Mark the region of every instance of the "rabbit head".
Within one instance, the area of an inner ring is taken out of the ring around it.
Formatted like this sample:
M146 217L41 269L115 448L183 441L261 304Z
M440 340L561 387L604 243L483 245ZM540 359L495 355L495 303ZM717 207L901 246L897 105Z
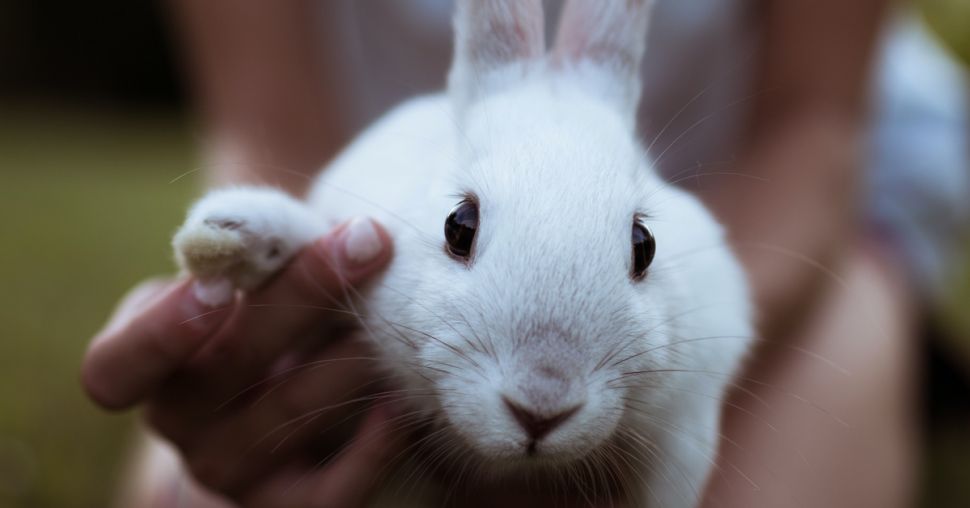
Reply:
M640 88L638 72L645 45L649 6L647 1L574 0L566 5L553 49L546 51L540 0L459 1L455 22L457 41L448 90L454 111L457 160L450 182L454 209L434 219L446 225L436 253L423 263L408 300L387 313L406 324L412 347L397 352L420 374L411 381L433 392L433 408L457 442L488 464L553 466L573 462L633 431L646 440L658 414L668 418L682 406L719 404L683 392L704 385L711 397L720 398L726 379L685 374L692 370L731 374L743 353L750 319L743 275L723 242L720 227L697 200L661 181L635 135L635 114ZM736 340L700 340L717 336Z

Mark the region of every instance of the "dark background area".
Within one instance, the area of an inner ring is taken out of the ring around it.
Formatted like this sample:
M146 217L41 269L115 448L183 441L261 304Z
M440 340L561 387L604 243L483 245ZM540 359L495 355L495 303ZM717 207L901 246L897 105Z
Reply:
M143 106L170 107L181 105L185 96L177 74L176 52L170 43L165 4L160 2L111 0L95 2L73 2L61 0L5 1L0 4L0 98L44 99L92 105L119 107Z
M79 362L87 343L125 291L147 276L173 273L169 239L189 203L202 187L195 175L177 178L197 166L197 137L178 73L177 55L169 33L165 2L109 0L97 2L72 2L60 0L0 0L0 289L0 508L108 508L124 473L136 418L133 413L109 414L95 408L82 393L78 381Z

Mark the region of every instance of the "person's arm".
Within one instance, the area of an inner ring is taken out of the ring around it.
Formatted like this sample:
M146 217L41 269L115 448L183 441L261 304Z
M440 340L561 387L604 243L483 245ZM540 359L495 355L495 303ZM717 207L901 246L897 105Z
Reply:
M728 227L744 264L748 267L760 314L762 336L778 337L793 328L810 307L818 291L832 280L825 272L835 266L857 230L858 185L862 166L861 139L866 110L866 92L874 49L890 0L860 0L847 3L839 0L778 1L763 0L759 3L761 20L760 63L755 89L758 93L745 147L738 162L742 172L760 177L763 181L727 177L701 190L704 199Z
M868 73L889 0L763 0L763 33L758 102L738 171L765 178L765 183L727 176L708 188L705 198L728 226L752 280L761 320L761 336L766 339L756 348L725 405L718 459L720 474L712 474L703 505L755 508L783 506L908 506L912 501L915 453L912 334L915 316L903 275L859 238L860 198Z
M347 140L342 110L326 60L326 33L319 29L320 4L311 0L268 2L261 0L171 0L178 35L184 47L188 73L207 136L208 175L214 183L258 182L278 185L296 194L303 192L312 176Z

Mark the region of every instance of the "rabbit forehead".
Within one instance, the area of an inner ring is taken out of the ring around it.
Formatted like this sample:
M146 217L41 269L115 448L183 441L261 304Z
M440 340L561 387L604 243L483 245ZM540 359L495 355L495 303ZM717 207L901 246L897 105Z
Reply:
M638 158L639 152L632 126L609 104L566 81L551 79L535 79L487 97L474 105L459 126L459 152L466 161L485 157L518 159L518 164L513 161L512 168L540 171L547 166L544 161L556 162L558 166L565 166L558 173L565 173L571 160L578 163L575 176L587 175L619 169L612 163Z
M643 191L649 179L649 166L632 132L611 109L581 93L545 86L528 86L482 101L465 125L459 142L460 179L467 188L492 204L525 216L559 218L559 224L581 221L592 213L601 217L618 214L629 217L642 201Z

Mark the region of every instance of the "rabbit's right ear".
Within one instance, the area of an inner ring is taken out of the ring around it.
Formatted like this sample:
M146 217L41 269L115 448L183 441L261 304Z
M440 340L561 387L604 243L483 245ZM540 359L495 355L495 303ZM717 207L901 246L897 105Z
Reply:
M641 87L639 69L645 51L648 25L653 0L568 0L562 14L553 55L553 62L561 66L565 66L597 72L602 79L596 79L591 82L598 90L594 90L612 100L618 109L631 118L638 102Z
M490 90L518 77L527 70L528 63L542 58L545 49L543 12L541 0L458 0L454 19L455 39L455 48L452 66L449 76L449 90L460 110Z

